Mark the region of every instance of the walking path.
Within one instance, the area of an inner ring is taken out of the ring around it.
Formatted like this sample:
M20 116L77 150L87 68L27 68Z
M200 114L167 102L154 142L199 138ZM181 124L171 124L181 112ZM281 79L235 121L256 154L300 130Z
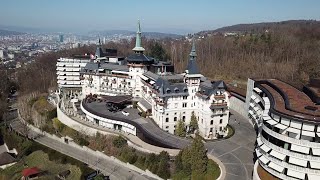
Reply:
M29 128L28 133L28 137L41 144L64 154L74 158L84 163L88 164L91 168L100 170L104 175L108 175L112 179L119 179L123 180L132 179L140 180L154 179L154 177L150 177L146 172L146 174L142 174L117 162L117 159L112 159L112 157L106 158L100 153L94 153L84 148L77 148L70 144L62 142L56 139L49 136L44 135L33 129L35 128ZM22 132L21 131L24 125L18 119L14 119L10 124L13 129L18 132Z

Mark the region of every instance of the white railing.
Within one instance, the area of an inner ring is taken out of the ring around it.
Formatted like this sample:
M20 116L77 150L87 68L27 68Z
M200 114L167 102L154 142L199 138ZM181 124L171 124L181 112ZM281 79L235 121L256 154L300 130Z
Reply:
M261 139L264 144L265 144L272 149L276 149L275 150L292 157L301 158L299 159L314 161L319 161L320 163L320 157L316 157L311 155L306 155L298 153L296 153L292 151L279 147L273 144L268 141L262 136L260 136Z
M265 153L262 149L261 151L259 147L258 150L261 154L262 154L268 159L272 162L280 166L297 171L304 173L308 173L315 174L319 175L320 174L320 170L316 170L302 167L291 164L284 161L282 161L274 157L267 153Z
M270 173L271 174L279 178L289 180L297 180L297 179L289 177L284 174L278 172L272 169L266 165L261 162L262 163L259 163L263 168L264 169Z
M253 93L256 97L257 98L261 101L264 106L265 104L265 103L262 97L254 91L252 91Z
M308 142L310 141L296 139L289 137L288 136L277 133L269 129L269 128L264 125L263 124L262 128L264 131L273 136L281 140L291 143L304 146L314 148L320 148L320 143Z

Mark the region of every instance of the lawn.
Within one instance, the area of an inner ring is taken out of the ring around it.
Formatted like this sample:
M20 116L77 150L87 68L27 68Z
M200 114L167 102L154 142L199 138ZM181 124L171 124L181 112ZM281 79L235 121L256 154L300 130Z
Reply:
M220 175L220 169L217 163L216 163L212 160L209 159L207 166L207 170L205 176L199 176L198 178L194 178L191 180L213 180L217 179ZM183 173L183 171L181 171L174 174L173 173L172 179L174 180L187 179L191 179L191 177Z
M207 172L205 176L205 179L209 180L216 179L219 177L221 172L220 171L219 165L212 160L209 159L207 166Z
M61 164L54 161L50 161L49 158L48 154L47 154L40 150L38 150L25 157L13 166L9 167L2 171L0 171L0 174L3 174L6 178L10 177L10 179L20 179L22 175L21 176L21 171L26 168L31 167L37 167L43 171L47 174L38 179L48 179L48 180L52 179L54 180L56 175L63 171L68 170L72 171L71 172L67 179L73 180L80 179L82 173L81 172L80 168L74 165L68 164Z

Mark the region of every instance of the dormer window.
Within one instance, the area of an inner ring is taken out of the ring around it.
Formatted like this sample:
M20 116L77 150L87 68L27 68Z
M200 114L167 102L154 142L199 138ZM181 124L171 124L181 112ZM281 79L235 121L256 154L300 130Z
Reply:
M174 89L175 93L178 93L179 91L179 90L176 86Z
M187 90L186 86L183 90L185 93L188 92L188 88Z
M168 94L172 91L168 88L167 87L166 91Z

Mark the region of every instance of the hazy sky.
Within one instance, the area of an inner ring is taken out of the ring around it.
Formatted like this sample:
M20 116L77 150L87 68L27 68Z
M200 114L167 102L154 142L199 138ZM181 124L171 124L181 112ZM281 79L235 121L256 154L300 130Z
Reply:
M64 30L77 30L81 31L96 30L110 30L114 29L135 30L137 19L141 19L142 27L143 31L158 31L163 32L184 33L189 31L193 32L202 30L213 29L224 26L242 23L247 23L273 21L278 21L294 19L320 19L320 0L1 0L0 5L0 25L31 27L42 28L52 28Z

